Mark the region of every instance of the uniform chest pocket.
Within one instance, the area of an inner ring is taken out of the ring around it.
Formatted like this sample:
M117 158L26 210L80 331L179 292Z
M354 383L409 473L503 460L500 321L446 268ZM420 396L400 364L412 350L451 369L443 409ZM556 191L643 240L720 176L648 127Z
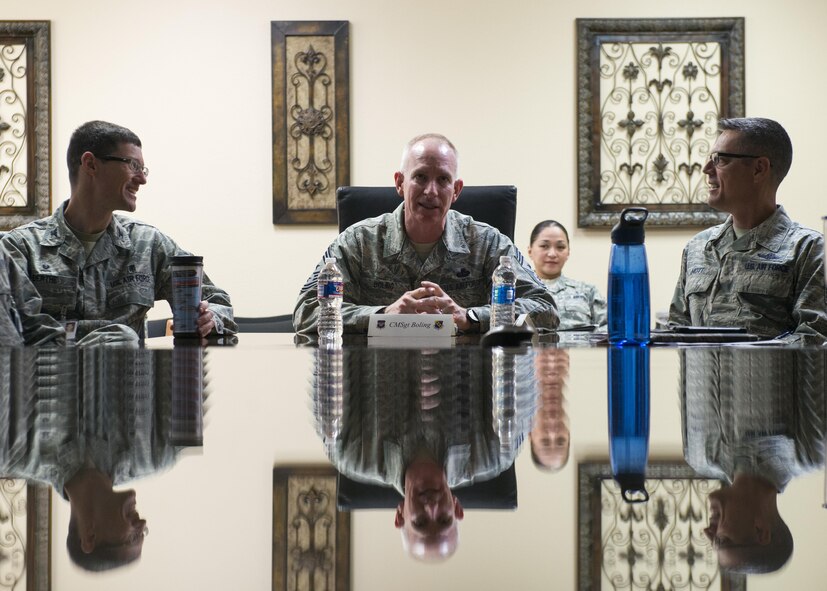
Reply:
M59 317L61 310L74 309L77 301L77 279L73 277L40 273L32 276L32 282L40 295L42 299L43 311L53 316Z
M714 280L715 276L712 274L707 274L700 273L689 275L686 280L685 293L688 296L695 294L703 294L708 292Z
M739 274L734 280L733 284L736 291L744 298L761 297L788 298L792 289L792 276L788 273L760 272L748 272Z
M148 274L136 273L134 274L124 275L110 283L107 293L107 307L111 309L125 306L136 305L148 308L153 307L155 299L154 278Z

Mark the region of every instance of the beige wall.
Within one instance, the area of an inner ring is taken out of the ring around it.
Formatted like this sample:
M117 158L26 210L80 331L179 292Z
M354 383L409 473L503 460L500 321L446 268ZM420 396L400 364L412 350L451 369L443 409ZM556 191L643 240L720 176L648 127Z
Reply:
M124 124L141 135L151 180L139 193L138 217L160 227L189 249L204 255L211 278L231 292L238 315L267 315L292 311L295 295L335 232L334 227L274 227L271 222L271 131L270 20L349 20L351 24L351 183L371 185L390 184L402 144L412 135L429 130L443 131L457 143L462 155L462 175L468 184L513 183L519 187L518 246L524 249L534 222L552 216L569 226L574 251L567 271L604 289L609 246L606 230L576 230L575 18L746 16L746 114L778 118L792 135L796 154L791 173L781 188L781 200L793 218L816 228L827 209L821 189L823 136L818 114L823 110L824 84L820 69L827 5L823 0L794 0L784 3L697 0L693 3L595 0L561 1L422 0L409 3L368 0L267 1L147 0L138 3L109 0L2 0L2 19L47 19L52 21L52 84L53 204L59 204L68 194L64 153L71 130L88 119L101 118ZM276 460L308 459L287 434L313 435L305 423L284 420L283 458L261 457L262 472L224 500L233 507L253 503L262 517L245 564L226 563L195 586L180 572L180 587L227 588L237 567L252 577L237 588L263 589L269 586L269 570L260 563L269 560L269 466ZM682 247L691 231L651 231L648 237L654 310L665 308L670 300ZM364 549L380 528L384 539L385 517L372 515L356 520L355 589L382 589L390 573L373 570ZM216 521L222 543L232 546L240 543L216 506L205 516ZM560 566L561 588L572 588L571 557L542 557ZM565 506L572 508L574 477L571 467L563 477ZM230 384L242 394L257 381L240 373ZM56 590L79 587L59 582L67 567L58 563ZM155 487L177 503L186 503L160 482ZM223 486L234 486L226 474L214 474ZM154 546L173 553L185 551L166 543ZM166 506L159 500L149 502L156 515ZM297 413L307 412L303 398L294 405ZM818 528L824 532L824 516L819 514Z
M519 187L517 243L523 250L534 222L553 216L572 229L573 252L567 272L605 289L609 244L606 230L576 230L575 17L633 17L746 16L746 114L777 118L788 128L797 150L793 167L781 190L781 200L795 219L815 228L827 210L817 188L821 177L821 134L814 115L822 108L823 84L817 70L809 78L803 65L821 55L827 4L817 0L770 4L747 1L678 3L586 1L574 2L425 0L402 7L377 0L320 0L315 2L146 0L139 5L111 1L3 0L4 19L48 19L52 21L53 203L68 197L64 150L72 130L87 119L101 118L125 124L141 135L151 180L140 192L137 216L171 234L185 247L205 256L209 275L231 293L238 315L265 315L291 311L298 290L336 232L332 226L274 227L271 222L271 131L270 20L350 20L351 26L351 180L353 184L390 184L402 144L415 133L437 129L455 140L462 153L462 175L468 184L513 183ZM651 231L649 239L653 310L668 307L681 251L691 231Z

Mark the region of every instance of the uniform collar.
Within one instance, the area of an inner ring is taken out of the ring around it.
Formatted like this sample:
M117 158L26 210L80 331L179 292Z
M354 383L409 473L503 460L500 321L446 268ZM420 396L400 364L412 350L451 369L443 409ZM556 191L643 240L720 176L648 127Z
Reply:
M54 214L47 222L47 230L39 242L43 246L62 246L61 251L69 251L75 247L82 248L79 241L68 225L65 219L65 209L68 204L68 199L56 210ZM106 252L100 252L100 256L94 252L102 249L97 248L92 253L95 259L106 258L114 252L114 247L130 249L132 244L128 233L117 216L114 214L104 234L98 241L105 241Z
M470 250L462 230L464 216L453 210L449 210L441 240L449 253L468 254ZM384 250L384 257L392 257L400 254L405 242L408 238L404 231L404 203L402 203L392 213L395 223L388 226Z
M786 237L792 225L791 220L781 205L777 205L776 210L772 215L745 235L749 237L749 248L753 249L755 245L759 245L768 250L776 252L786 243ZM732 226L733 222L731 214L724 223L713 229L708 242L717 242Z

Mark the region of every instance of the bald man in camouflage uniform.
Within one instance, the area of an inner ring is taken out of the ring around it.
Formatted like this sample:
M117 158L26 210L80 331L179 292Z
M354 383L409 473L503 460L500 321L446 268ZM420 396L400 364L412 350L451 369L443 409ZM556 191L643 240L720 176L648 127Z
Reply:
M342 313L345 332L366 332L370 315L376 313L399 314L442 313L451 314L457 329L467 332L487 331L490 323L489 303L493 271L499 264L499 257L507 255L516 260L516 313L527 313L538 327L556 328L559 320L553 298L526 263L511 241L495 229L449 209L462 190L463 181L457 177L457 151L449 139L437 134L428 134L412 139L404 149L401 170L394 175L396 190L404 202L393 212L355 224L342 232L324 255L336 257L345 284ZM324 263L323 258L300 292L292 320L298 333L311 334L317 330L318 313L317 290L318 274Z
M67 153L72 193L69 199L51 216L33 222L12 231L3 238L3 246L26 272L42 298L44 312L69 326L77 320L77 339L92 331L115 324L124 326L142 335L146 313L157 300L164 299L172 303L170 260L171 256L188 254L171 239L152 226L127 217L113 214L115 210L135 211L138 189L145 183L148 170L144 167L140 139L128 129L102 121L91 121L74 131ZM236 330L229 296L204 275L202 299L199 307L198 330L201 335L232 333Z
M695 236L684 249L680 275L670 309L669 323L682 325L742 327L765 338L779 337L789 342L800 341L808 335L818 341L827 337L827 315L825 311L824 242L821 234L793 222L776 202L777 188L789 169L792 158L792 146L786 131L776 122L768 119L750 118L719 121L720 134L704 168L710 189L709 205L731 214L726 221Z

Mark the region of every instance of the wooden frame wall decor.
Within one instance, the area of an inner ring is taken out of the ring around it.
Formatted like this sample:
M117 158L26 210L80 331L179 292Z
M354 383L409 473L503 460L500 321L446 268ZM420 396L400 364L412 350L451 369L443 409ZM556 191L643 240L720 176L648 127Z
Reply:
M335 468L329 466L276 466L273 472L273 506L272 591L297 591L301 589L315 589L319 591L350 591L350 514L337 509L337 481Z
M26 480L1 478L0 483L0 550L0 591L26 589L26 591L49 591L51 575L50 561L51 491L50 486L27 484Z
M0 21L0 231L8 230L33 220L49 215L51 210L50 173L50 21Z
M273 224L335 224L337 219L335 193L338 186L349 185L349 34L347 21L271 21L272 68Z
M621 209L634 205L649 208L648 226L707 226L722 222L726 216L707 206L708 190L702 169L717 135L718 119L744 116L744 18L713 18L701 19L577 19L578 155L578 227L610 227L617 223Z
M707 496L720 486L720 481L697 476L692 468L680 462L650 463L647 469L646 489L651 497L647 503L628 504L622 500L620 488L613 479L610 464L600 462L585 462L578 465L579 494L578 499L578 591L596 591L660 589L684 589L718 591L746 591L746 576L725 573L718 568L716 552L702 531L708 522Z

